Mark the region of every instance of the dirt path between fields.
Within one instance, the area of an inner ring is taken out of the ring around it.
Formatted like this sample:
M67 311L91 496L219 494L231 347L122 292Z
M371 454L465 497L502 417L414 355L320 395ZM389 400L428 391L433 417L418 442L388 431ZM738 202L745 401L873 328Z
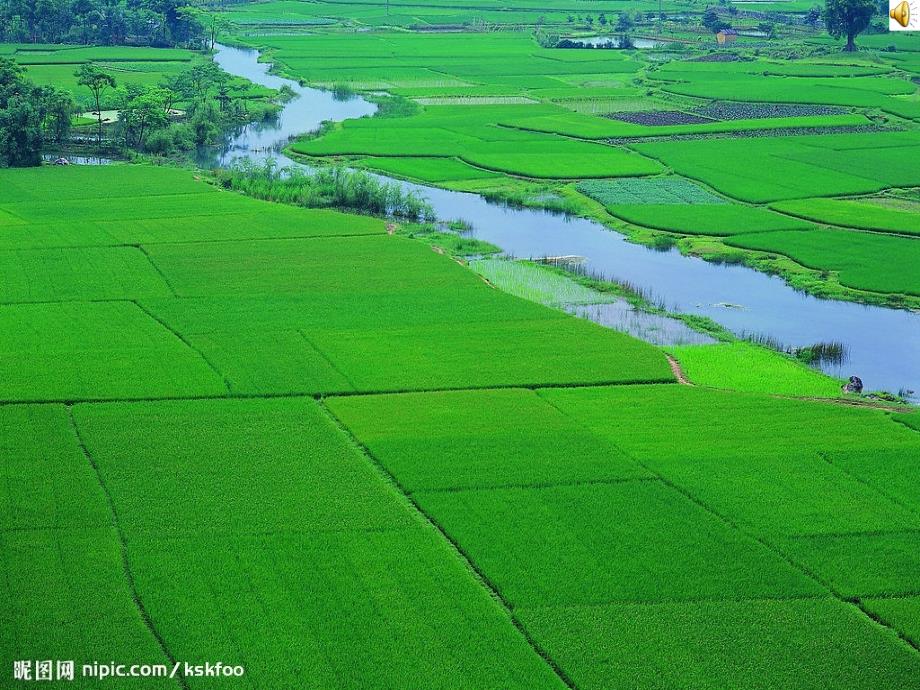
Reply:
M689 380L684 373L678 361L670 355L666 354L669 363L672 371L680 384L690 386L694 385Z

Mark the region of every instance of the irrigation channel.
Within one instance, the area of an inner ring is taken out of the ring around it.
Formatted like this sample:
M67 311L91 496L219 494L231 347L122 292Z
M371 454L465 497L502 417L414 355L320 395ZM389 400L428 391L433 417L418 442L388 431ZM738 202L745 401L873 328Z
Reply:
M833 376L860 375L867 390L914 391L913 402L920 402L920 313L813 297L790 288L783 280L739 265L720 265L681 255L676 249L662 251L635 244L597 222L537 210L512 208L489 202L477 195L396 181L426 197L442 220L462 218L472 224L471 236L499 245L505 253L521 258L581 256L592 274L640 287L670 311L709 317L737 334L756 334L791 347L805 347L818 343L841 343L846 351L843 361L821 361L818 366ZM225 71L276 90L287 84L298 96L287 103L275 121L248 125L233 133L223 147L199 154L199 163L208 168L223 166L245 156L255 160L274 158L281 167L299 165L280 151L293 137L315 129L323 122L373 115L377 106L359 97L337 101L331 92L306 87L268 72L270 64L258 62L258 52L219 45L214 59ZM632 310L625 302L604 305L572 306L573 313L659 344L707 342L707 338L690 330L681 322Z

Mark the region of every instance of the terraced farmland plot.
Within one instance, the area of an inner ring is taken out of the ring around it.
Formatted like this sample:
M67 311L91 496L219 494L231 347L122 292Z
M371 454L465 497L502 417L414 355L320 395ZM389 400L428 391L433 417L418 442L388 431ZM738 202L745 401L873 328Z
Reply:
M435 253L420 243L399 237L364 237L246 241L227 243L165 244L151 245L148 250L152 258L168 277L180 297L191 297L227 295L254 296L261 294L283 295L287 294L336 295L367 292L371 289L379 294L409 291L423 287L430 290L477 285L476 276Z
M590 180L578 183L576 187L578 191L591 197L605 205L650 203L655 204L717 204L728 203L723 199L691 181L677 176L660 176L662 177L614 180Z
M847 409L824 404L777 400L683 388L634 389L598 389L579 391L542 391L541 395L596 431L611 424L628 429L645 426L638 420L656 418L666 412L670 423L643 437L629 432L617 435L616 444L733 522L772 541L794 536L908 530L920 529L920 514L826 459L836 449L847 446L865 457L882 457L894 446L920 464L920 441L906 429L898 428L879 411ZM745 423L726 428L719 416L731 404L737 414L746 409ZM625 398L633 403L627 408L620 405Z
M920 294L920 273L916 270L920 262L920 239L887 236L871 233L816 229L809 232L770 232L735 236L727 239L726 243L735 246L785 255L806 267L837 272L841 283L850 287L884 293Z
M634 339L488 289L475 275L418 243L396 237L356 237L333 239L156 245L147 248L179 297L206 298L192 301L145 300L145 304L208 356L236 391L269 393L403 390L620 381L669 381L673 379L662 353ZM421 307L406 315L408 304ZM278 337L263 335L266 328Z
M478 126L467 131L441 128L418 128L410 134L381 125L379 131L370 128L343 127L319 138L294 143L291 148L296 152L315 156L340 155L459 158L472 166L517 175L541 178L609 177L652 174L661 171L660 164L616 147L567 139L550 135L523 135L515 130L483 129ZM522 152L522 139L528 139L526 151Z
M889 134L857 135L830 135L818 137L781 137L734 140L723 139L642 143L630 146L643 154L662 161L681 175L705 182L728 196L755 203L792 199L872 193L888 187L920 185L920 170L909 162L920 142L914 132ZM843 165L845 159L835 159L833 152L850 150L849 166ZM870 149L865 169L860 162L864 149Z
M596 435L581 429L531 391L506 390L502 391L458 392L329 398L327 403L334 414L349 428L358 431L362 442L399 482L406 491L494 488L505 486L626 479L651 476L611 444Z
M849 448L858 451L890 446L895 438L908 445L920 443L920 438L904 426L893 423L884 411L824 403L781 399L758 395L725 392L685 386L591 388L575 391L543 390L540 395L598 433L616 433L617 445L632 456L652 464L658 469L710 459L742 457L762 449L769 455L815 456L839 448ZM729 425L724 422L731 414L746 421L742 424ZM666 419L666 424L652 421ZM649 424L657 427L649 432Z
M640 203L636 204L614 204L605 206L611 214L636 225L688 234L725 236L781 230L806 230L812 227L810 223L790 218L762 209L733 204L668 204Z
M546 605L604 604L619 601L673 601L721 598L744 598L821 595L822 588L765 547L735 531L678 492L655 480L608 484L415 493L418 503L457 541L515 607Z
M89 462L81 451L63 405L0 406L0 482L4 487L0 501L0 551L5 575L0 584L0 615L5 622L0 637L0 662L10 669L14 661L29 657L70 659L83 654L94 656L80 659L87 662L103 658L133 658L152 663L167 663L164 654L142 620L125 577L118 538L103 491ZM146 679L139 683L126 682L124 687L173 687L169 684ZM76 687L88 687L77 680Z
M64 219L79 221L102 221L116 219L124 221L135 220L180 218L191 216L222 215L232 212L244 212L253 210L253 200L232 193L210 194L189 194L107 198L104 204L98 199L83 199L12 203L3 204L3 209L29 223L44 224L59 222Z
M359 162L364 166L391 175L416 179L433 183L461 180L499 178L498 173L477 168L455 159L434 157L430 158L420 157L405 158L401 157L377 157L364 159Z
M104 248L51 249L46 250L0 251L0 303L44 302L78 300L123 299L170 296L170 287L141 250L135 247L109 247Z
M909 687L918 672L917 654L891 631L881 628L853 607L828 598L779 601L771 600L526 608L517 611L526 628L580 688L638 687L662 690L676 687L721 690L727 687L769 687L820 690L827 688Z
M194 173L165 167L112 165L106 166L50 166L10 169L0 169L0 205L21 202L39 202L96 199L115 199L123 197L154 197L165 195L217 193L217 188L195 179Z
M190 336L224 334L229 336L296 330L309 333L318 329L371 331L390 328L397 322L407 328L454 325L458 327L475 323L488 324L510 316L520 319L547 320L566 318L564 314L510 296L495 290L481 290L481 285L459 271L457 280L447 288L430 288L420 279L418 284L383 286L379 293L364 291L343 291L338 293L241 295L174 299L145 300L143 304L178 331Z
M132 302L73 302L0 306L0 400L61 400L220 395L226 391L223 381L201 356Z
M0 236L0 250L9 250L151 244L290 238L384 234L386 230L383 221L374 218L349 216L334 211L301 209L249 200L250 204L235 207L236 203L231 203L227 214L198 215L130 220L92 220L72 223L62 219L53 222L32 224L20 219L18 224L4 229Z
M176 656L231 659L246 666L245 687L305 687L402 686L409 681L444 689L468 683L478 687L559 687L556 677L462 564L443 539L421 521L312 400L251 400L85 405L74 408L77 425L111 493L125 537L138 592L154 623ZM399 637L400 655L392 655L393 638ZM366 650L356 657L355 644Z
M505 121L500 124L538 132L554 133L586 139L596 139L726 133L818 127L836 127L866 125L870 122L864 116L851 114L806 116L777 118L738 119L721 122L708 122L693 124L651 126L576 113L560 115L536 117Z
M655 72L655 76L663 80L662 88L671 93L702 98L735 101L777 103L793 103L878 108L898 116L913 119L920 118L920 105L894 96L915 93L916 87L907 80L880 76L855 76L843 79L820 78L780 75L773 76L742 72L726 72L724 66L718 63L685 63L673 62ZM714 65L720 68L718 72L713 71Z
M779 202L772 205L777 210L818 222L879 232L888 232L898 234L920 235L920 223L916 213L883 206L881 200L822 199L818 198Z
M670 382L674 379L666 360L658 350L628 336L574 318L570 319L509 320L499 324L471 324L460 330L454 325L398 329L382 329L376 332L358 331L313 331L309 338L352 383L356 390L376 392L508 386L566 385L591 383Z

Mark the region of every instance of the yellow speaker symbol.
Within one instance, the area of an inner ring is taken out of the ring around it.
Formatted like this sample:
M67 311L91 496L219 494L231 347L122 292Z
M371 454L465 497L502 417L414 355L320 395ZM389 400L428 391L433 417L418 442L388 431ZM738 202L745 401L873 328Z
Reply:
M907 27L910 21L910 9L907 0L902 0L902 2L894 8L890 10L889 16L896 21L903 27Z

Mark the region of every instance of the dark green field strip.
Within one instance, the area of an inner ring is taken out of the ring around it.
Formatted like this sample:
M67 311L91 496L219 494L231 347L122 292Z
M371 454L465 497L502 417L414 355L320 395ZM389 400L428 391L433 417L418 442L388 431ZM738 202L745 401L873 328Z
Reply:
M0 662L9 670L16 659L74 659L77 664L120 659L148 663L166 663L164 655L136 605L122 558L121 545L104 491L80 446L64 405L25 405L0 407L0 561L3 573L0 582ZM176 687L176 683L154 683L148 687ZM88 687L78 675L74 687ZM141 687L142 683L125 683L125 687Z
M573 112L561 112L556 115L520 118L501 122L503 125L536 132L553 133L591 140L596 139L689 135L702 134L730 134L736 132L756 132L767 137L770 130L782 130L817 127L841 127L867 125L871 122L863 115L849 114L740 119L703 122L695 124L657 125L646 125Z
M914 131L903 132L872 134L843 134L816 136L674 141L635 144L630 147L664 163L681 175L704 182L730 197L757 203L783 200L871 193L890 187L920 186L920 169L915 165L920 140Z
M226 389L222 379L199 354L132 302L74 302L70 303L0 306L0 400L53 401L57 400L208 396L226 394Z
M49 166L30 168L0 169L0 204L12 204L25 202L42 203L52 200L56 201L100 199L99 206L105 208L109 200L124 197L140 197L149 198L161 195L196 194L214 194L218 189L195 179L194 172L174 168L137 165L77 166Z
M173 294L168 284L140 249L133 247L90 248L0 251L0 304L82 300L111 300L141 298L167 297Z
M386 230L383 221L374 218L346 215L334 211L305 209L252 201L255 206L219 214L130 220L97 220L77 222L58 221L48 223L5 226L0 215L0 250L46 249L173 243L219 242L229 241L384 234Z
M396 330L364 331L310 331L310 340L361 392L377 392L549 385L582 385L595 381L600 383L673 382L674 378L666 359L659 350L633 338L586 321L571 318L469 324L458 330L457 324Z
M864 607L886 624L897 630L908 640L916 646L920 647L920 596L911 596L911 597L880 599L870 599L862 602Z
M420 527L385 532L287 533L231 537L158 539L149 535L132 542L132 552L137 564L139 590L176 654L184 658L216 658L246 664L246 677L233 687L270 688L508 688L565 688L547 664L532 649L507 615L460 563L441 537L428 528ZM198 688L213 685L213 680L203 680Z
M808 268L838 272L840 283L850 287L878 292L920 295L920 273L916 270L920 263L920 238L894 237L864 232L816 229L810 232L771 232L737 235L726 240L727 245L781 254Z
M47 200L3 204L3 209L29 223L48 224L71 220L76 222L117 220L126 221L157 219L185 218L190 216L219 215L235 212L253 212L255 200L235 194L224 192L207 194L197 193L109 198L102 201L96 198ZM201 184L202 189L208 188Z
M310 398L271 400L223 400L75 405L73 414L90 454L95 458L115 502L129 545L135 537L148 536L227 534L241 535L280 532L361 529L395 529L416 523L395 492L384 484Z
M484 289L484 284L471 273L466 277L459 270L459 280L448 289L429 287L425 275L415 285L393 286L377 281L377 290L344 290L337 293L241 295L197 298L142 300L143 304L179 331L190 336L209 335L216 342L243 334L288 331L294 329L310 334L318 330L342 331L357 330L379 331L399 325L408 328L480 323L489 324L508 318L519 320L565 320L566 315L497 290Z
M414 495L421 506L460 546L515 607L522 606L643 601L819 596L824 590L771 551L741 534L661 482L635 481L610 484L437 492L418 492Z
M689 205L643 203L639 204L613 204L605 206L612 215L637 225L687 234L730 236L745 233L757 233L780 230L806 230L814 226L810 223L786 217L761 208L730 204L709 204Z
M836 449L828 451L822 455L826 460L909 510L920 515L920 482L917 478L920 467L920 449L915 439L909 439L902 443L882 444L866 449Z
M466 270L422 244L405 238L384 236L247 242L178 244L149 245L148 250L152 258L168 277L180 297L235 296L302 294L320 296L326 294L377 292L388 294L421 289L448 289L476 285L479 281L475 274Z
M362 442L408 492L601 481L612 481L652 476L599 436L584 431L529 390L504 390L498 391L433 393L329 398L325 402L345 426L358 431Z
M55 529L73 531L109 528L111 517L95 475L80 449L70 424L66 408L62 405L14 405L0 407L0 531L49 531Z
M750 455L818 456L821 452L847 448L857 451L902 444L906 446L920 443L920 439L910 430L891 421L886 411L827 403L783 399L760 395L728 392L685 386L628 386L587 388L569 392L563 390L541 391L542 396L587 427L599 433L614 436L617 445L631 455L660 469L681 463L692 463L709 458L744 458Z
M898 531L896 525L887 531L806 536L786 539L777 544L787 553L845 597L885 596L920 593L920 530Z
M916 412L911 413L893 414L893 419L918 432L920 432L920 413Z
M920 235L920 225L916 213L896 208L891 208L865 200L834 199L818 198L779 202L772 205L777 210L814 221L836 225L879 232L888 232L898 234Z
M246 665L247 675L242 687L435 687L562 687L557 677L446 542L376 470L312 399L81 404L73 408L76 424L112 498L127 545L139 596L175 658L217 658Z
M522 608L517 612L527 629L580 688L641 688L645 690L753 688L794 688L798 690L912 688L920 672L920 656L897 637L895 633L872 622L853 607L833 600L813 600L677 603L565 607Z
M0 661L10 674L14 661L25 659L75 660L76 680L66 686L77 688L99 688L99 681L81 678L80 668L83 663L110 663L113 659L123 663L170 664L155 637L148 629L135 604L124 570L116 530L109 526L90 529L62 529L15 531L0 531L0 556L4 577L0 579ZM119 679L118 688L179 688L177 682L166 679ZM35 472L28 481L40 481L41 475Z
M522 386L526 387L674 381L673 375L664 356L654 348L622 334L576 319L542 319L512 320L502 323L453 321L396 330L387 328L343 330L307 329L297 332L281 329L265 332L217 332L191 336L187 339L229 382L232 393L274 395L356 392L377 393Z

